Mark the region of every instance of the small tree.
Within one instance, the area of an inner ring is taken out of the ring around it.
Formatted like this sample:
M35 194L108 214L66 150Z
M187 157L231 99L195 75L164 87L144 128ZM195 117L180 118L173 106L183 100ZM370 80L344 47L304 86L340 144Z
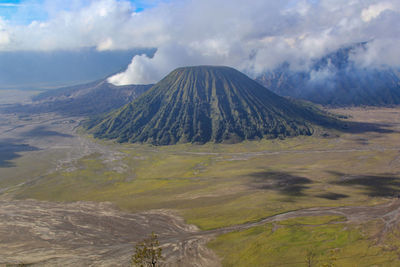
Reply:
M307 267L311 267L315 265L315 263L316 253L312 250L308 250L306 254L306 258L305 259L306 265Z
M153 232L150 237L145 239L137 244L136 244L135 248L135 252L132 256L131 261L132 266L147 267L157 267L159 262L162 258L162 249L159 245L158 236Z

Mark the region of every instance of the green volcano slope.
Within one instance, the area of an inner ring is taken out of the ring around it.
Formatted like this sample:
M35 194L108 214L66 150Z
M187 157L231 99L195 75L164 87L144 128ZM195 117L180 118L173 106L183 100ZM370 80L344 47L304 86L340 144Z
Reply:
M271 92L239 71L228 67L205 66L179 68L173 71L139 98L113 113L87 122L86 126L95 137L100 138L115 139L120 142L146 142L158 145L166 145L178 143L237 142L248 139L272 138L302 135L312 135L315 125L331 126L337 124L336 120L324 112L310 106L283 98Z

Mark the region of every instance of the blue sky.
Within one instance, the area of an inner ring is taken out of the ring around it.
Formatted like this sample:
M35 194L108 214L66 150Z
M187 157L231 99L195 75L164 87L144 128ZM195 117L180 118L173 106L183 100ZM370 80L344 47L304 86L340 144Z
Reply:
M0 17L9 21L13 24L28 24L34 20L44 20L48 17L44 10L40 8L40 1L35 1L13 0L0 0Z
M48 14L43 7L45 0L0 0L0 17L9 21L13 24L28 24L35 20L38 21L44 21L48 18ZM136 12L141 12L147 8L154 7L159 1L134 0L130 0L136 7ZM60 8L68 9L68 1L64 1L65 6L61 6ZM87 0L82 0L81 3L90 2Z
M7 19L10 19L12 15L16 12L20 3L20 0L4 0L0 1L0 16L1 16Z

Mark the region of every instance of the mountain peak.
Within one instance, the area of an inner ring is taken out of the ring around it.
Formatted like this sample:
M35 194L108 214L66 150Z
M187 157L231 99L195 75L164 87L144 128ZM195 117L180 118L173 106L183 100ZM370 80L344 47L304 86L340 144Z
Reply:
M272 138L301 135L312 135L314 122L327 122L331 119L320 113L313 111L277 95L269 91L242 73L232 68L223 66L190 66L176 69L164 78L138 99L119 110L101 119L89 122L88 126L95 137L115 139L121 142L147 142L157 145L164 145L191 142L197 143L214 142L237 142L248 139Z

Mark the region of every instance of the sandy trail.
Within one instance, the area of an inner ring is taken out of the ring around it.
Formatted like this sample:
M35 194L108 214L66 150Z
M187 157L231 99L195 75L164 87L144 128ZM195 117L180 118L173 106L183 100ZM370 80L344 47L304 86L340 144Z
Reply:
M163 253L167 260L163 266L214 266L210 263L217 262L214 254L203 245L206 239L196 240L182 240L189 233L193 233L199 231L196 227L185 224L179 217L168 211L161 210L132 214L119 211L112 203L77 202L73 203L55 203L30 200L2 200L0 204L0 264L10 264L27 263L39 266L129 266L129 259L133 252L133 244L149 236L153 231L159 235L163 248ZM172 236L175 238L163 238Z
M334 207L316 207L305 209L292 211L268 217L260 221L226 227L208 231L202 232L203 235L208 234L222 234L234 231L239 231L262 225L268 223L287 220L293 218L313 216L326 216L330 215L337 216L342 216L346 219L346 223L354 223L359 224L374 220L382 220L387 226L387 230L400 222L400 199L394 199L385 204L374 206L356 206Z
M385 224L381 234L383 235L400 222L400 200L396 199L384 204L376 206L340 207L332 208L320 207L298 210L272 216L257 222L253 222L206 231L200 231L194 226L185 224L183 220L170 211L164 210L158 210L133 214L120 211L111 203L76 202L72 203L55 203L32 200L6 200L0 201L0 264L13 263L28 263L37 266L129 266L129 259L133 252L133 244L147 237L153 231L158 234L165 258L164 266L220 266L217 256L205 246L208 241L221 234L244 230L267 223L276 222L298 217L313 216L336 215L343 216L348 220L338 223L362 223L372 220L382 220Z

